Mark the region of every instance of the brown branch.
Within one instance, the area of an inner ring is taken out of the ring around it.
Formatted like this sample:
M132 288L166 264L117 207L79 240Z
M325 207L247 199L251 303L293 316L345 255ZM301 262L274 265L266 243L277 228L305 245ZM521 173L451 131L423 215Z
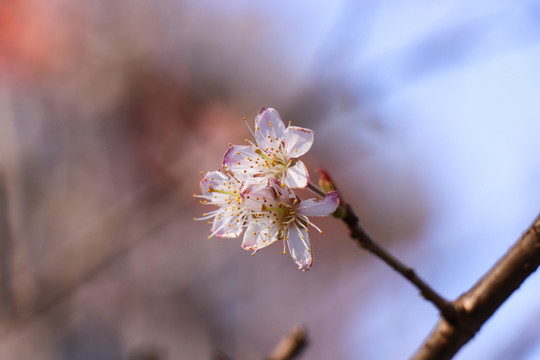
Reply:
M281 339L272 352L265 360L290 360L296 357L307 346L307 337L305 329L301 326L296 326L291 332Z
M422 360L435 359L440 360L449 359L478 332L481 327L511 294L518 289L525 279L537 269L540 264L540 214L530 227L505 255L466 293L462 295L453 303L457 311L457 319L451 324L443 318L439 322L426 341L414 357L415 360Z
M407 266L378 244L370 237L362 227L357 217L354 213L352 209L348 204L343 204L344 216L342 219L348 227L350 236L356 241L358 245L374 254L407 279L420 290L421 295L437 307L443 317L452 323L456 316L456 312L452 303L442 297L417 275L412 268Z

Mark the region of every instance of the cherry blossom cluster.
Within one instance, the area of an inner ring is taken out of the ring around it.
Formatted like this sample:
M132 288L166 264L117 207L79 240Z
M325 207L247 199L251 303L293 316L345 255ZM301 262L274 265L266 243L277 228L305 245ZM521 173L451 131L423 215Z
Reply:
M256 117L254 131L249 127L255 139L255 143L246 139L246 145L230 145L224 156L221 170L205 172L201 181L202 195L194 195L202 199L201 204L218 206L216 210L204 214L199 220L207 219L212 226L210 236L237 238L244 232L242 248L255 252L277 241L282 241L284 254L287 247L291 256L301 270L308 270L314 261L308 231L308 226L321 230L309 220L308 216L328 216L338 208L339 198L336 191L331 191L323 197L301 200L295 193L294 189L305 188L309 186L309 175L306 167L299 157L305 154L311 147L314 140L314 131L289 125L285 126L277 111L271 108L262 108Z

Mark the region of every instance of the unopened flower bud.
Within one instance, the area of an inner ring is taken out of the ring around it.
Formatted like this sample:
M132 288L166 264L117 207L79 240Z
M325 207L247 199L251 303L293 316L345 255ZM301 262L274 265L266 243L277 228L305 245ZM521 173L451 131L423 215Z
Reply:
M342 198L337 188L332 179L326 170L320 168L316 171L320 173L319 184L320 189L325 193L329 193L332 191L338 191L339 205L332 215L336 218L340 219L344 218L346 214L345 203Z
M320 189L324 191L322 192L328 193L332 191L337 190L337 188L331 178L327 171L321 168L320 168L316 171L320 173L319 184Z

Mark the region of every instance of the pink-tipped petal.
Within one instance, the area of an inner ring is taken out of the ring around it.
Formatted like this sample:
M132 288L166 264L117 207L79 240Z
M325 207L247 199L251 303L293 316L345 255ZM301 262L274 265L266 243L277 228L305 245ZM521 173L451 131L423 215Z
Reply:
M277 179L272 179L269 181L269 185L274 191L277 196L277 203L281 202L288 203L292 203L296 197L295 193L290 188L290 187L285 184L282 185Z
M259 165L265 161L255 151L251 146L241 145L234 145L229 147L229 148L224 155L222 163L224 168L233 172L233 173L241 178L252 177L260 172Z
M285 131L285 126L278 113L274 108L263 108L256 117L255 122L255 137L257 143L262 150L273 153L278 151L280 145Z
M231 200L236 196L212 191L212 189L226 191L234 194L235 190L238 194L240 184L235 179L228 176L228 175L218 171L211 171L206 173L204 177L201 181L201 185L202 195L207 197L207 199L216 205L221 206L229 204Z
M337 208L339 204L339 197L337 191L333 191L326 195L324 199L308 199L300 202L296 210L298 214L309 216L327 216L333 213Z
M210 187L217 188L221 186L229 181L229 177L225 174L219 171L208 171L204 176L200 184L203 195L206 195Z
M286 239L291 256L297 265L299 269L304 271L309 269L311 267L313 260L311 249L311 245L308 234L305 230L299 227L294 223L290 225L286 237Z
M271 244L277 240L277 230L273 224L269 221L265 221L262 219L255 221L255 219L251 219L243 238L242 247L247 250L256 251Z
M284 180L285 185L294 188L304 188L308 185L309 181L309 175L306 167L303 162L298 160L293 166L288 168Z
M312 130L294 126L290 126L284 133L285 151L289 158L296 158L307 153L311 147L313 143L314 139L314 133Z
M239 237L243 229L242 226L244 222L244 218L243 214L239 212L236 208L232 207L228 207L222 209L215 217L211 231L215 236L227 238L234 238Z
M274 190L266 184L259 184L255 183L253 184L249 184L242 193L243 204L246 209L256 212L260 212L264 210L264 206L268 206L276 202L276 194Z

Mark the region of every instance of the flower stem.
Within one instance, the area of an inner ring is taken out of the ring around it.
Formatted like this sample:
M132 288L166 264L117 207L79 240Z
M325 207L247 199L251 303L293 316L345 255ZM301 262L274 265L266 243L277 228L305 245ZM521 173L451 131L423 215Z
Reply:
M325 193L318 187L310 182L309 182L307 186L307 188L314 192L315 193L321 196L326 196L326 193Z
M422 296L428 301L437 307L443 317L447 319L450 323L454 322L457 316L457 312L453 303L445 299L429 286L426 282L416 275L413 269L407 266L378 244L368 235L361 225L358 218L354 213L350 205L345 204L345 215L342 219L348 227L350 236L356 241L358 245L367 250L378 257L403 276L419 289Z

